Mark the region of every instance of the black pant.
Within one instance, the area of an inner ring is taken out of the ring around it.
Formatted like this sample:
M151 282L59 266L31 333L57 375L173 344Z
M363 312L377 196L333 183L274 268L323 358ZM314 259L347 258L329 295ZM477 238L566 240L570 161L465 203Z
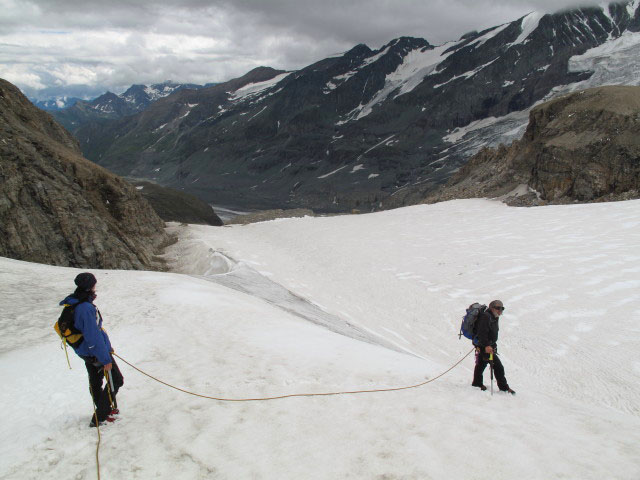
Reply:
M113 407L117 408L116 395L119 389L123 384L123 377L113 357L111 358L112 368L109 374L112 378L114 388L112 392L104 374L103 365L97 362L95 358L84 358L89 378L90 390L96 409L97 418L98 422L103 422L111 411L113 401ZM103 381L105 381L105 385L103 389Z
M483 384L483 373L489 361L489 354L485 353L484 349L476 348L476 363L474 371L474 376L472 385L479 386ZM504 368L498 356L494 352L493 359L493 369L494 375L497 381L498 388L503 391L509 390L509 386L505 377Z

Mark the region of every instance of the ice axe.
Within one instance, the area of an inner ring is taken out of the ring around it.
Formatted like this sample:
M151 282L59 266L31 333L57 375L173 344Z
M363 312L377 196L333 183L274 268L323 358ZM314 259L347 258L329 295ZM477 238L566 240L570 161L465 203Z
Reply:
M113 409L117 408L117 405L115 401L115 397L113 396L113 392L115 392L115 390L111 373L106 370L104 370L104 374L107 381L107 387L111 408Z
M494 377L493 360L493 353L490 353L489 358L490 369L491 385L491 395L493 395L493 381Z

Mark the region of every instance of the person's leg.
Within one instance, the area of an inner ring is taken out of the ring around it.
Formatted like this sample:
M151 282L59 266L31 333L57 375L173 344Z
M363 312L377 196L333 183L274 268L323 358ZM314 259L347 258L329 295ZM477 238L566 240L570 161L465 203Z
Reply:
M476 364L474 370L474 375L472 385L480 388L483 384L483 373L485 369L488 362L485 358L485 354L478 349L476 349Z
M506 379L503 365L497 355L494 355L493 365L494 371L494 375L496 379L498 387L501 391L505 391L509 390L509 386Z
M94 404L97 405L99 401L100 396L102 389L102 376L96 367L91 360L85 360L85 364L87 371L89 380L90 392L92 396Z
M107 389L102 387L104 376L102 365L94 365L94 363L89 360L85 360L85 364L89 378L90 390L94 404L95 404L98 423L104 421L110 412L111 411L108 393Z

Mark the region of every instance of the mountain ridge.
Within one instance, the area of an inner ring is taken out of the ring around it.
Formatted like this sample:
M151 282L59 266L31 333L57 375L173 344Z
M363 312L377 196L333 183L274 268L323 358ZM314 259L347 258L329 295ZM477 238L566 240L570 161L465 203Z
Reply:
M147 179L191 192L209 202L255 208L310 208L320 211L374 210L418 203L445 181L485 144L492 146L518 137L514 132L524 130L529 108L562 92L563 88L593 79L593 70L572 68L573 59L624 37L640 45L638 4L636 0L542 15L534 12L513 22L466 34L457 41L434 47L426 40L402 36L374 51L361 44L341 55L326 58L294 72L267 70L250 82L244 77L211 88L175 94L153 104L145 112L99 125L87 125L76 132L86 157L121 174ZM489 126L480 142L465 138L474 122L486 122ZM491 128L506 118L515 125L503 132ZM618 82L637 82L637 77L631 76ZM630 56L637 65L639 56Z
M144 269L164 269L164 263L156 256L171 240L164 230L164 223L134 188L116 175L82 157L77 141L48 114L35 107L14 85L0 78L0 218L0 256L54 265L91 268Z
M174 83L169 80L162 83L149 85L134 84L121 94L116 94L109 91L91 100L76 99L72 105L61 108L44 108L72 133L88 122L112 119L117 119L143 111L156 101L182 89L196 89L204 88L200 85L185 83ZM47 106L49 102L33 102L40 108Z

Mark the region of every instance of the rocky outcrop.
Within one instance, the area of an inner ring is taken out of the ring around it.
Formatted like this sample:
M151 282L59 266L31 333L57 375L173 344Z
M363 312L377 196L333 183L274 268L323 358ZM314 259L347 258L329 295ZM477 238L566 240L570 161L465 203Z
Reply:
M198 198L187 193L146 181L129 180L148 202L156 212L160 218L166 221L178 222L190 224L198 224L216 226L222 226L223 222L214 211L210 205Z
M531 111L528 127L522 139L507 147L502 145L496 149L484 149L473 157L441 190L427 198L427 202L461 198L504 196L513 191L510 202L520 205L547 203L585 202L637 198L640 187L640 87L628 86L609 86L582 91L541 104ZM529 192L516 189L520 185L526 185Z
M54 265L90 268L137 269L161 269L163 263L154 256L170 239L164 231L164 224L134 187L115 175L83 158L75 139L47 114L38 109L13 85L0 79L0 256Z

